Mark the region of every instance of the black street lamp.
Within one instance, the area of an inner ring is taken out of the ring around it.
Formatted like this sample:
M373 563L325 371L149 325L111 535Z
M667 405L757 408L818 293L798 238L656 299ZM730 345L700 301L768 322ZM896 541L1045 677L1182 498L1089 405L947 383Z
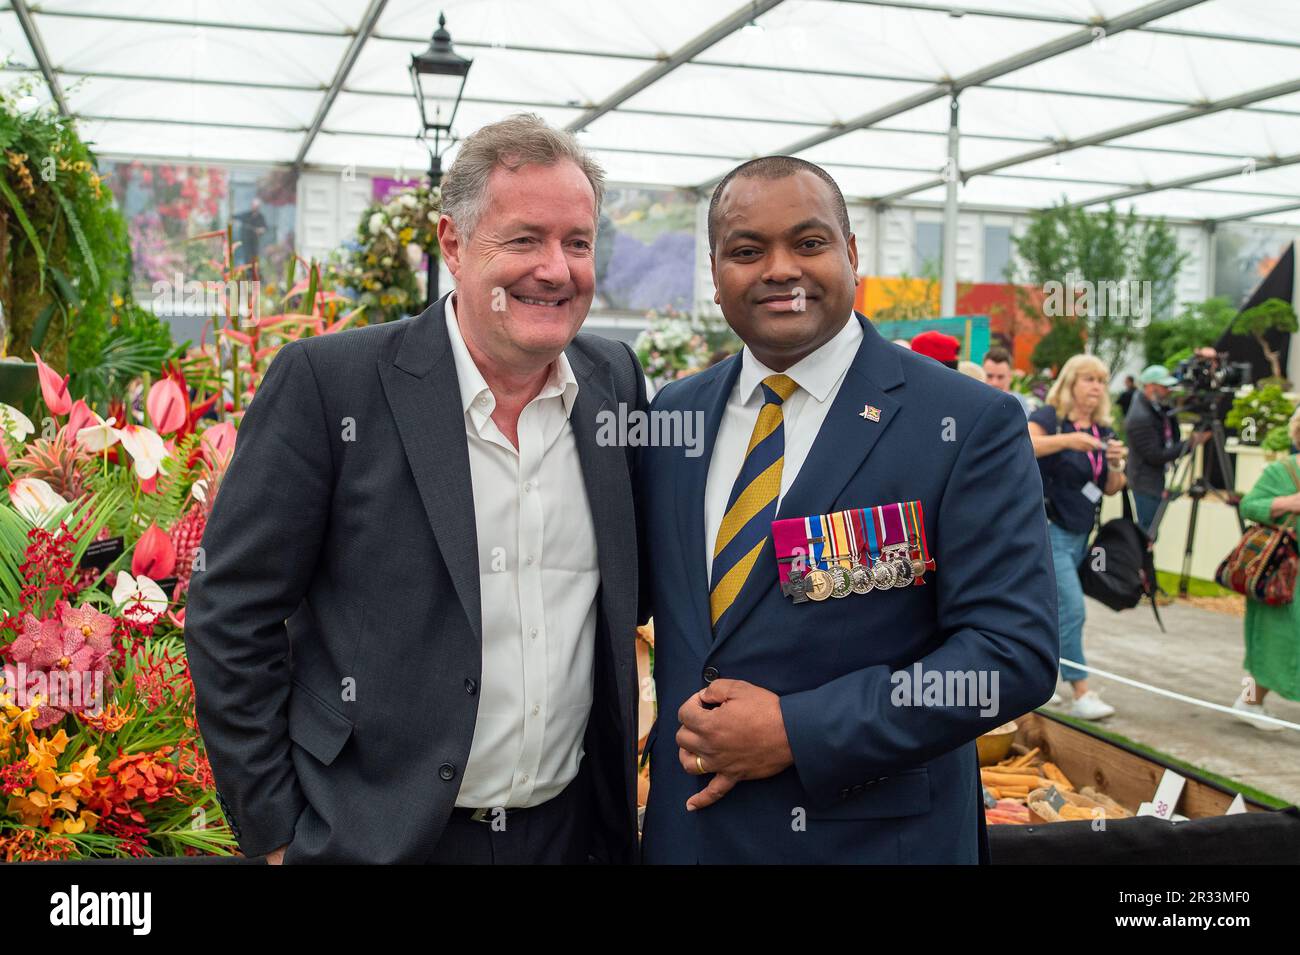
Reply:
M442 176L441 151L444 135L449 137L472 61L454 52L450 35L445 26L445 15L440 12L438 29L433 33L429 47L421 53L411 55L410 73L422 124L422 135L427 140L429 132L433 132L434 143L431 152L430 178L432 187L438 187ZM438 259L430 250L427 283L427 304L432 304L438 297ZM426 100L432 100L433 114L431 119L426 109Z

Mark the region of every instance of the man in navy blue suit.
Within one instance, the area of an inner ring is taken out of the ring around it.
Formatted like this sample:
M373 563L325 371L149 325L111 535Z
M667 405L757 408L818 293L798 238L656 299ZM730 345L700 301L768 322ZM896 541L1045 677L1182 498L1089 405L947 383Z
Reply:
M800 159L768 156L739 166L719 184L709 209L709 234L716 300L745 347L741 354L661 390L651 411L700 416L704 430L703 455L668 446L643 449L638 478L648 584L646 597L656 625L655 677L659 716L649 744L651 785L644 825L643 860L652 863L987 863L987 844L974 739L1049 699L1058 667L1055 589L1040 482L1021 408L1014 398L884 340L853 307L858 257L842 193L824 170Z

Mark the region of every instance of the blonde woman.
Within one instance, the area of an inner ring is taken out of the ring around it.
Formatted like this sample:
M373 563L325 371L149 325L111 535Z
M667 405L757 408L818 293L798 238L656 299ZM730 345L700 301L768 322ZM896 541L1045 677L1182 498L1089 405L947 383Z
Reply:
M1271 606L1247 599L1244 626L1245 650L1244 667L1250 675L1242 692L1232 706L1244 720L1264 731L1278 731L1284 727L1253 719L1259 715L1270 715L1262 703L1270 690L1287 699L1300 701L1300 598L1282 606ZM1287 464L1300 467L1300 460L1293 453L1289 459L1278 460L1268 465L1240 503L1239 510L1244 519L1265 524L1276 525L1292 519L1300 510L1300 495ZM1290 418L1289 433L1293 448L1300 445L1300 408Z
M1097 357L1080 354L1068 359L1046 396L1046 403L1028 418L1028 427L1042 478L1058 595L1058 618L1061 659L1085 665L1082 635L1086 605L1076 567L1082 562L1103 494L1116 494L1125 487L1124 444L1114 439L1110 426L1109 371ZM1110 716L1116 711L1087 686L1087 671L1065 663L1061 667L1061 677L1072 684L1074 697L1069 714L1094 721Z

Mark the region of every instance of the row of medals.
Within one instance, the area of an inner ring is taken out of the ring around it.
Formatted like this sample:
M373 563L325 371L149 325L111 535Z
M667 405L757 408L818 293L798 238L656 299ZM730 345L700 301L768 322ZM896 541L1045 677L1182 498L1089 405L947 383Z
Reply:
M862 562L846 567L834 560L828 569L815 568L805 575L791 574L790 585L795 591L814 601L822 601L831 597L842 598L852 593L865 594L873 590L908 586L924 575L926 567L923 561L911 555L906 544L885 549L880 560L868 565L865 556L859 558Z

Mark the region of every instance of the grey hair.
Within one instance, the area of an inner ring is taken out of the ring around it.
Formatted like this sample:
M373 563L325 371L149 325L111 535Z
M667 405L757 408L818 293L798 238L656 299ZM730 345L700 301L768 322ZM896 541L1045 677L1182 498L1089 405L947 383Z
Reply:
M441 211L450 217L467 238L473 234L488 204L487 186L491 171L499 165L513 172L526 164L552 165L566 160L574 163L584 173L594 192L596 216L598 220L605 187L605 171L583 148L571 133L553 128L534 113L520 113L481 128L464 140L451 167L443 177L441 185Z

